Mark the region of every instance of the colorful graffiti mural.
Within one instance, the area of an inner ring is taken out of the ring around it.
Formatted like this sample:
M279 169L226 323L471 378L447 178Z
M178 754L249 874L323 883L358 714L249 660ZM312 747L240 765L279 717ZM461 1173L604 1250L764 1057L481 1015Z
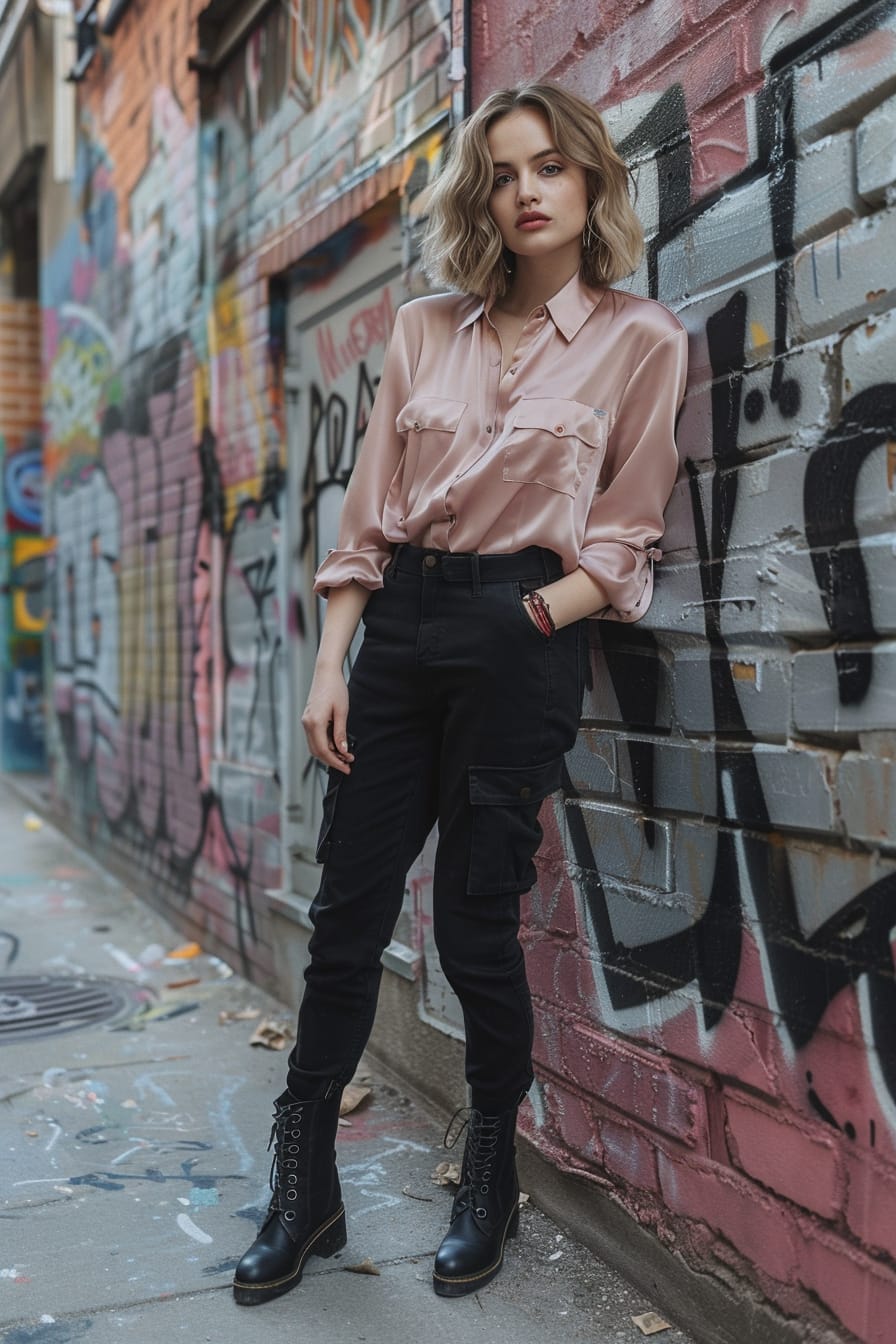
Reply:
M43 510L43 468L40 414L39 311L36 302L23 299L0 300L0 495L3 511L0 523L0 720L0 767L11 772L39 771L45 768L45 737L44 684L41 639L45 623L44 570L47 545L41 534Z
M277 286L260 279L256 257L276 232L299 221L339 184L320 148L321 125L363 174L377 168L382 143L359 150L357 137L391 108L394 95L381 84L384 55L402 90L419 98L403 121L411 147L416 117L425 129L444 97L434 73L445 46L443 16L430 4L405 9L402 27L394 5L319 8L310 20L304 6L269 8L206 90L178 57L174 33L190 32L191 12L183 0L164 0L147 25L122 24L79 88L79 134L71 220L42 268L45 443L51 667L49 739L59 808L107 861L117 865L206 943L234 956L262 983L273 984L273 955L262 891L281 883L282 705L285 617L281 518L285 471L284 343L276 337ZM308 67L307 22L322 23L328 35ZM124 71L143 81L136 106L125 95ZM15 483L23 500L31 485L23 462ZM324 411L306 455L327 431ZM345 234L343 213L331 231Z

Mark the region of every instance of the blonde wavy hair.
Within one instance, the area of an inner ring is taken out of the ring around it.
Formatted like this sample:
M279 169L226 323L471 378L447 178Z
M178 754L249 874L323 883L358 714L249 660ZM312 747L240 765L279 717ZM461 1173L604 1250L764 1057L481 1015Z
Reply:
M635 271L643 253L643 233L629 196L630 171L615 150L600 114L585 100L555 84L534 81L494 92L455 130L444 167L435 182L421 248L423 268L431 282L481 298L500 298L508 289L507 255L487 205L493 188L494 170L486 139L490 127L503 116L522 108L532 108L545 115L559 153L585 170L589 207L585 230L580 274L583 282L593 287L612 283Z

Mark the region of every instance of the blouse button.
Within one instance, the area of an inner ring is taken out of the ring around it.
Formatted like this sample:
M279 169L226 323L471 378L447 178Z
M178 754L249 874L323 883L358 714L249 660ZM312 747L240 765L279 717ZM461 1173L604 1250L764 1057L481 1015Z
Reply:
M490 423L485 426L486 433L491 434L493 429L493 427Z
M564 426L565 425L559 424L555 426L555 431L558 435L562 435L565 431Z
M421 427L419 421L415 421L413 424L413 429L419 433Z

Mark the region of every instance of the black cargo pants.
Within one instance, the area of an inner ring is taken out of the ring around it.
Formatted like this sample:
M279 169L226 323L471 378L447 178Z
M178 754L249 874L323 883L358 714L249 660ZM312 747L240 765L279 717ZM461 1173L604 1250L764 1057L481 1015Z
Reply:
M520 896L535 882L533 858L542 837L537 814L544 798L559 787L562 759L576 739L584 685L584 621L564 628L548 639L536 628L521 602L522 593L563 576L560 560L537 546L511 555L456 554L401 545L364 612L364 640L350 677L348 731L355 757L350 776L331 771L317 856L325 867L311 913L314 929L288 1084L295 1095L309 1094L325 1080L351 1078L372 1026L381 973L380 958L401 911L406 875L437 818L439 834L433 881L434 936L442 967L462 1006L466 1036L466 1073L474 1105L488 1112L514 1105L531 1084L532 1008L518 932Z

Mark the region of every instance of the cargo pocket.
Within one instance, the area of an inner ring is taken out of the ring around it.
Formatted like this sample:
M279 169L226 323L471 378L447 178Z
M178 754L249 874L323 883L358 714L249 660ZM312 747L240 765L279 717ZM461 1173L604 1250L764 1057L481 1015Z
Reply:
M316 861L323 864L329 856L331 845L331 833L333 825L338 794L343 777L337 772L331 772L327 790L323 800L323 815L316 848Z
M470 801L472 808L472 830L467 892L472 896L526 891L533 885L536 874L532 860L542 839L542 829L538 821L539 808L544 799L560 787L562 760L557 759L545 764L525 767L474 766L468 768Z

